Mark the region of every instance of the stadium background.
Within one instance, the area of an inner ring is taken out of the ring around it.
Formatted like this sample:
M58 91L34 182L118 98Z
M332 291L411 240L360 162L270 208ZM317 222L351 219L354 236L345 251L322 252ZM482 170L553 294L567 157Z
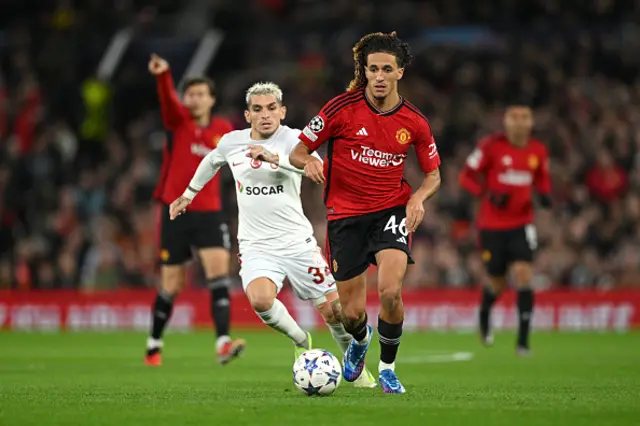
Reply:
M149 308L157 279L154 202L150 199L159 171L163 135L154 81L147 71L148 54L154 51L170 60L176 82L191 70L204 70L215 79L219 96L216 111L243 127L243 92L252 82L269 79L281 85L290 112L285 123L300 128L330 98L345 88L352 74L351 45L365 32L395 30L411 44L417 59L401 83L401 92L429 117L443 158L441 191L428 205L426 218L413 240L416 265L410 268L405 284L409 328L473 328L477 287L484 279L471 222L474 206L458 189L457 172L479 136L500 128L503 106L514 97L528 99L535 108L538 136L548 144L552 157L554 211L538 211L536 220L541 248L537 257L534 286L540 293L535 322L537 328L586 329L622 329L640 325L640 46L639 2L600 0L586 2L490 0L393 1L393 13L384 10L389 2L336 0L137 1L133 0L47 1L4 0L0 22L0 264L0 325L17 329L81 329L148 328ZM198 291L201 276L194 267L189 291L176 306L173 328L209 324L208 309ZM306 182L303 191L304 204L322 246L325 224L320 189ZM234 320L245 325L261 324L240 293L234 303ZM301 323L310 327L318 322L312 310L283 294ZM508 297L494 316L499 326L512 327L516 317ZM226 211L235 232L234 183L225 175ZM420 182L420 170L410 160L406 172L410 183Z

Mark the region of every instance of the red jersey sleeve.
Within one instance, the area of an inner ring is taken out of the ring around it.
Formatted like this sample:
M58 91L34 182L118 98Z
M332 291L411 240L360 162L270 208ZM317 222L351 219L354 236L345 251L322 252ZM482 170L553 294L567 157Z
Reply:
M158 96L160 103L163 122L164 126L169 130L173 130L182 124L185 120L190 118L190 115L187 109L183 106L178 97L170 70L156 76Z
M418 119L420 126L418 134L414 144L414 146L419 164L423 173L429 173L437 169L440 165L440 159L436 144L428 122L424 119Z
M216 130L220 132L223 135L228 133L234 130L234 127L232 123L228 120L224 118L218 118L217 121L216 126Z
M539 166L536 170L534 176L534 185L536 190L539 194L544 195L550 194L551 190L551 181L549 169L549 157L547 148L541 144L539 163Z
M489 167L490 161L489 150L490 144L488 139L482 139L474 150L467 158L464 166L459 176L459 182L462 188L463 188L472 194L479 197L484 191L484 186L483 181L486 176L486 172Z
M346 101L341 100L346 97L344 94L333 99L326 104L316 116L312 118L308 124L299 135L300 141L309 148L312 152L316 150L328 140L338 135L342 126L340 112L343 111Z

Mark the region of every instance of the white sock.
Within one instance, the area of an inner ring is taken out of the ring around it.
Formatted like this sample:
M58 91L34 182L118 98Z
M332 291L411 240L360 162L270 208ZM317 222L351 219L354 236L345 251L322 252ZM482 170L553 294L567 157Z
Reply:
M151 337L148 337L147 342L147 350L149 350L163 347L163 341L160 339L155 339Z
M297 322L292 317L285 306L277 299L275 299L272 306L268 311L262 312L256 312L266 325L288 336L297 346L306 348L308 349L307 333L301 329Z
M326 323L334 339L340 348L343 354L345 353L349 345L353 338L350 334L345 331L344 326L340 323L336 324L332 324Z
M395 369L395 362L389 364L381 361L380 360L378 369L380 373L381 372L388 369L394 371Z
M226 335L224 335L218 337L216 343L216 349L219 350L220 350L223 345L231 340L230 336Z

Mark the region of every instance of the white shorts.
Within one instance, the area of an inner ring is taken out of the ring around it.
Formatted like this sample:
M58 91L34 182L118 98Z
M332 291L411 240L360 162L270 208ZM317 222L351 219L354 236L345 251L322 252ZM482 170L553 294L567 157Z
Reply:
M336 290L335 281L325 259L322 255L319 247L311 248L306 244L301 247L299 254L285 256L263 251L247 250L238 255L241 263L240 275L245 292L250 282L261 277L266 277L275 283L278 294L282 288L284 279L288 277L292 287L298 298L302 300L311 300L320 298L329 293Z

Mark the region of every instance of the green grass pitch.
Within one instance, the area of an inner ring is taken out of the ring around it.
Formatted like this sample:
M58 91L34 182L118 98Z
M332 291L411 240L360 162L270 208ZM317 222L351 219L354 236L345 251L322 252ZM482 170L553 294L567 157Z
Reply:
M640 334L586 334L538 333L533 336L534 356L520 359L514 355L512 334L498 334L495 347L488 349L481 347L473 334L408 333L403 337L397 371L407 390L406 395L384 395L380 389L356 389L344 381L335 394L325 398L305 396L294 390L291 379L293 348L286 339L269 331L238 333L247 339L248 347L244 356L225 367L217 365L212 357L213 339L211 332L171 333L165 339L164 365L158 369L142 365L145 336L137 333L45 334L0 333L0 426L84 425L257 425L262 426L296 424L319 425L439 425L534 425L640 425ZM335 353L337 348L327 333L315 333L314 344ZM379 345L375 341L368 356L368 366L376 370Z

